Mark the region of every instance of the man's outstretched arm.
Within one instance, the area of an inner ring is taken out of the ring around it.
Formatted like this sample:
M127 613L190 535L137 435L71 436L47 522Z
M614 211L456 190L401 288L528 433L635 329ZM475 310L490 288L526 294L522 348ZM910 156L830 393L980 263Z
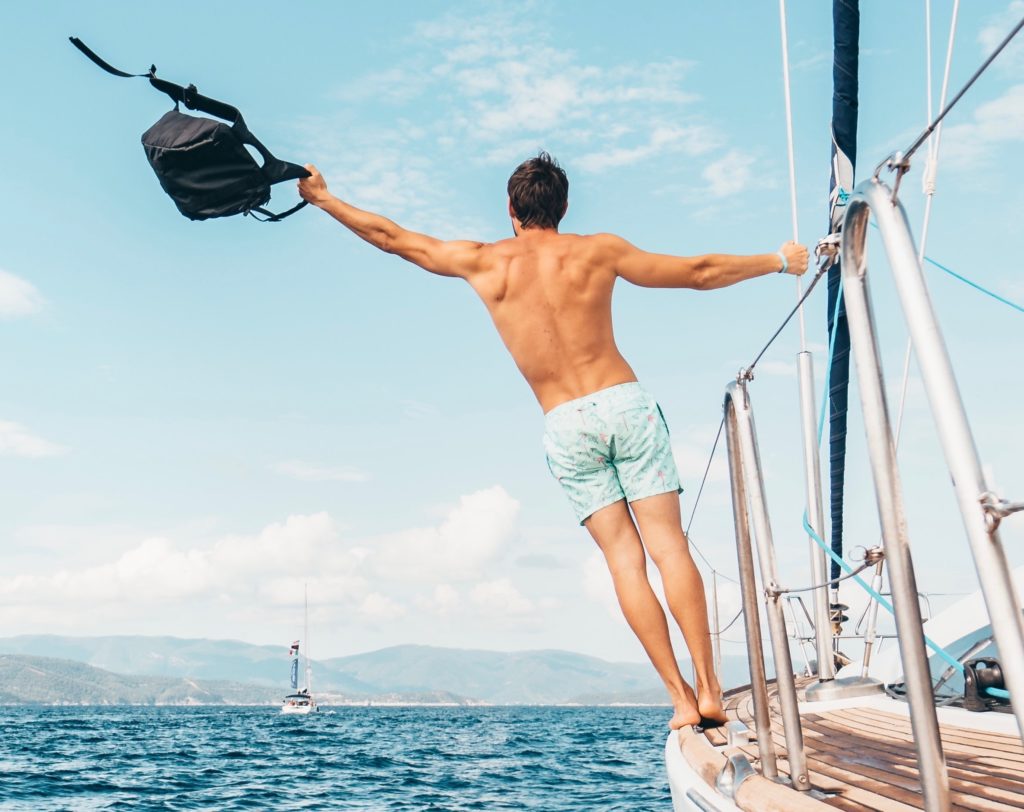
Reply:
M325 211L365 241L385 252L395 254L437 275L465 278L479 269L482 243L469 241L445 241L405 229L383 216L359 209L344 202L330 193L323 178L313 165L306 164L311 176L299 181L299 192L302 198Z
M781 255L785 257L786 273L800 276L807 271L808 253L806 247L793 242L786 242L777 253L746 256L715 254L692 257L680 257L646 252L618 237L607 235L608 246L613 255L617 274L628 281L643 287L670 288L687 288L706 290L724 287L752 278L777 272L785 267Z

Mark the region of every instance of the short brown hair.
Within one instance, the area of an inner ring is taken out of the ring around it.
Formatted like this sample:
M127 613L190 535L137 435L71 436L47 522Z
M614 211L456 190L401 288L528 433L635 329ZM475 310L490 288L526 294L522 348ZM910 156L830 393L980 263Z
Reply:
M541 151L537 156L521 163L509 179L507 187L512 208L522 227L556 228L566 211L568 199L568 180L565 172L548 153Z

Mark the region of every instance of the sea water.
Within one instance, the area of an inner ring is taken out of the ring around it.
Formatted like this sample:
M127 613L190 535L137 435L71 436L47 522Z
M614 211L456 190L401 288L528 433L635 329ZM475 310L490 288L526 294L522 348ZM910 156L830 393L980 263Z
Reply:
M511 810L647 812L672 809L662 760L670 708L624 707L335 707L310 716L281 715L275 707L0 707L0 810L330 810Z

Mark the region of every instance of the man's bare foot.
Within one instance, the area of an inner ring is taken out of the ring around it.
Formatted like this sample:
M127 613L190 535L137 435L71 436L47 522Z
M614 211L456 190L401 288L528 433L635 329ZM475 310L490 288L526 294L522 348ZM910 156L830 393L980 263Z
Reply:
M720 692L717 690L713 691L702 691L698 703L698 708L701 719L700 722L701 726L707 728L721 726L727 722L728 718L724 710L720 697Z
M700 711L690 702L678 705L674 709L674 714L672 718L669 722L670 729L677 730L683 727L698 725L702 719Z

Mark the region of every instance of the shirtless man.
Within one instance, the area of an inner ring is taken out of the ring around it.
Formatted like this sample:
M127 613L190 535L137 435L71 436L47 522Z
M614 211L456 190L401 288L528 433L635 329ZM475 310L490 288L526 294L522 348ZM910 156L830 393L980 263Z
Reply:
M384 217L355 208L332 195L314 166L306 165L312 176L299 182L300 196L329 214L367 242L438 275L465 279L483 300L504 343L546 414L544 444L550 469L564 489L581 522L605 555L622 611L664 683L675 707L670 728L724 723L720 684L714 671L704 589L681 524L678 477L663 416L656 402L642 387L614 342L611 309L612 291L617 278L645 287L707 290L782 271L799 275L807 271L808 251L796 243L785 243L779 252L750 256L712 255L684 257L646 253L613 234L580 235L559 233L558 226L568 207L568 180L557 163L544 152L520 165L508 181L508 209L515 237L497 242L445 241L406 230ZM647 579L645 549L660 571L669 608L681 629L695 666L696 692L682 678L671 644L665 614Z

